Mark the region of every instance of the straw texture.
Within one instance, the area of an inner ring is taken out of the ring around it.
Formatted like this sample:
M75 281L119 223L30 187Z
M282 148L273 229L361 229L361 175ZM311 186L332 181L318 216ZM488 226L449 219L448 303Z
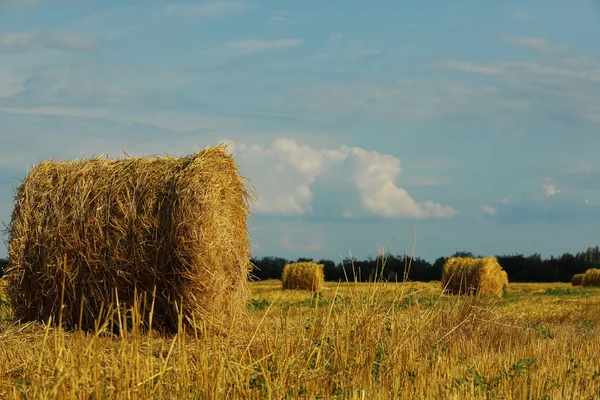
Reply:
M178 310L183 310L183 325L201 324L219 328L233 316L243 312L250 293L247 283L250 266L247 221L251 197L244 178L238 174L238 167L223 145L180 158L160 156L118 159L95 158L85 161L56 162L46 161L33 168L17 190L10 226L8 280L7 295L16 317L24 321L46 321L50 316L57 322L62 298L62 322L65 327L93 328L95 321L110 304L133 305L136 293L143 301L143 308L149 311L155 287L153 326L176 331Z
M586 271L583 278L582 285L582 286L586 287L595 286L600 286L600 269L594 268L593 268L586 270Z
M574 274L572 278L572 286L581 286L583 282L584 274Z
M316 292L322 291L324 284L324 264L319 264L312 262L300 262L285 265L282 275L282 289L293 289L308 290Z
M495 257L476 258L466 257L454 257L447 260L442 271L442 286L449 294L462 294L492 296L502 296L504 288L508 286L508 274L503 270Z

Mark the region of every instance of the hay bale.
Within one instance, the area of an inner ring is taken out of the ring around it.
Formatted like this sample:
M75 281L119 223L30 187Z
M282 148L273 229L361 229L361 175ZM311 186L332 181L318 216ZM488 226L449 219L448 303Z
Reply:
M322 291L324 284L324 271L323 273L324 264L319 264L312 262L300 262L285 265L282 275L282 289L291 289L310 290L316 292Z
M492 296L502 296L504 288L508 286L508 274L503 270L495 257L476 258L466 257L454 257L447 260L443 267L442 274L442 286L449 294L462 294Z
M81 303L83 307L81 329L93 328L95 319L117 299L124 306L134 304L134 292L146 298L143 305L148 313L154 287L156 292L152 326L177 331L179 308L183 305L183 324L190 326L193 322L216 328L245 310L249 294L247 281L250 267L247 222L251 197L232 157L223 145L180 158L162 156L116 159L98 158L65 162L45 161L33 168L17 190L10 226L8 281L7 294L16 318L25 321L47 321L50 316L58 321L63 283L64 289L62 320L66 329L79 326Z
M584 274L574 274L572 278L572 286L581 286L583 282Z
M582 286L587 287L600 286L600 269L595 268L591 268L591 269L586 270L583 278L582 285Z

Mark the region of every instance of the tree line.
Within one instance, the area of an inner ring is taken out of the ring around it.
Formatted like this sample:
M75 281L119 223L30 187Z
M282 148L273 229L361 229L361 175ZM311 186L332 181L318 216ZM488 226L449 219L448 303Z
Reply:
M283 269L286 264L294 262L313 261L324 265L325 281L355 281L364 282L380 279L395 281L401 281L405 279L413 281L424 281L441 280L442 268L448 257L440 257L432 263L418 257L412 258L401 255L387 255L359 260L344 259L337 263L331 260L325 259L316 260L309 258L301 258L294 260L278 257L269 256L250 259L254 267L252 273L252 280L281 279ZM584 272L590 268L600 268L600 248L596 246L575 254L565 253L558 257L551 256L547 259L542 259L541 255L536 253L526 256L519 254L496 256L500 264L507 273L511 282L570 282L573 275ZM8 264L8 260L0 258L0 278L4 275ZM451 257L462 256L481 257L470 252L464 251L455 252Z
M252 272L252 280L281 279L282 271L285 265L292 262L313 261L324 265L325 281L352 281L367 282L376 279L399 281L406 279L413 281L424 281L441 280L442 267L449 257L441 257L431 263L419 257L412 258L401 255L387 255L363 260L356 260L344 259L337 263L331 260L325 259L316 260L308 258L302 258L294 260L270 256L250 259L255 267ZM574 274L583 273L590 268L600 268L600 248L596 246L575 254L565 253L560 256L544 259L537 253L527 256L521 254L505 255L495 255L499 263L507 273L511 282L570 282ZM450 257L484 257L465 251L458 251Z

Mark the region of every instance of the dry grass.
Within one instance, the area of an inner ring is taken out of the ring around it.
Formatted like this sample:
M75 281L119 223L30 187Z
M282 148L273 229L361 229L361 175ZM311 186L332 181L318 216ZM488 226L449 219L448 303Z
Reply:
M315 292L321 292L324 286L324 273L323 271L324 265L311 262L299 262L285 265L282 274L282 289L303 290L307 290Z
M142 314L147 315L153 309L153 325L170 331L177 330L179 310L183 309L183 325L204 324L219 328L244 312L249 294L247 279L250 267L247 222L250 195L233 159L223 146L218 146L182 158L162 157L145 157L114 160L102 158L65 162L45 161L33 168L17 190L10 228L8 282L7 294L17 318L23 321L58 321L60 311L63 325L69 328L79 326L91 330L111 312L109 307L129 308L135 303L140 305Z
M572 289L569 283L545 284L512 284L504 298L462 297L440 295L439 283L330 284L321 296L299 291L281 291L281 281L253 282L250 311L258 323L236 327L247 332L243 340L196 332L161 335L134 329L116 336L102 331L94 333L67 332L37 323L16 326L5 306L0 312L0 398L59 398L70 399L131 398L135 399L162 398L184 399L315 398L384 399L397 398L506 398L591 399L600 396L599 336L600 322L600 289Z
M508 286L508 274L503 270L495 257L476 258L468 257L452 257L446 261L443 267L442 274L442 287L452 294L473 294L485 296L501 296L504 288Z

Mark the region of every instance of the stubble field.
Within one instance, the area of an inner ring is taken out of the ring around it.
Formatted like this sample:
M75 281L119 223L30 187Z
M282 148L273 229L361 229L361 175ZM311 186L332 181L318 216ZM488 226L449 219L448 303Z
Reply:
M102 330L90 333L68 332L41 324L18 325L13 322L6 301L0 300L0 398L44 398L85 399L128 398L261 399L310 398L368 399L391 398L463 399L467 398L524 399L592 399L600 396L600 289L574 288L565 283L533 284L511 284L502 298L490 299L441 295L440 283L328 283L319 296L303 291L281 291L281 281L251 282L250 322L230 321L236 334L224 337L198 331L169 336L137 329L114 335Z

